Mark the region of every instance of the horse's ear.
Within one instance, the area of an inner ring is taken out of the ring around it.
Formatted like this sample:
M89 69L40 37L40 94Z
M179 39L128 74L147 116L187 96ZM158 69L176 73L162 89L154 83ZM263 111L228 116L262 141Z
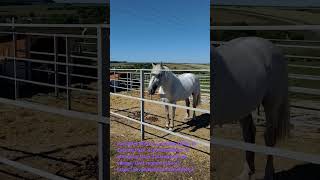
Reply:
M154 65L156 64L152 63L152 67L156 66Z

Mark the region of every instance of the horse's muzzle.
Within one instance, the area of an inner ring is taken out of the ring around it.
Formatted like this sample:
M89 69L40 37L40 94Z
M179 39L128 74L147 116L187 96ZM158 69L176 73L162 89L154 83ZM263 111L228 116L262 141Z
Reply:
M154 95L155 94L155 90L152 88L148 89L149 96L150 95Z

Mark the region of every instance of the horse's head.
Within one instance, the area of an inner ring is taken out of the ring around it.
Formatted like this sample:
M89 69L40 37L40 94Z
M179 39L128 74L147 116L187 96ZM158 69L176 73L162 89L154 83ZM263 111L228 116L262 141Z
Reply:
M153 67L151 71L151 76L149 84L148 89L149 94L151 95L155 94L156 90L160 87L165 77L165 73L167 72L163 70L167 69L167 68L161 64L153 64L152 62L152 67Z

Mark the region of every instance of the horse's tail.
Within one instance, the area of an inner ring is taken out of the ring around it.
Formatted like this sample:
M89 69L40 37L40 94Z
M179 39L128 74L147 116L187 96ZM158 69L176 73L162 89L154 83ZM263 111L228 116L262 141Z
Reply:
M289 135L290 129L290 103L288 93L283 97L278 113L279 111L278 117L275 123L277 124L276 133L276 139L281 141L286 139Z
M287 77L288 72L287 63L288 63L286 58L282 55L282 57L283 61L280 62L282 62L284 67L285 67L283 71L281 72L284 72L283 78L284 77L286 83L282 84L284 85L283 91L284 89L284 95L282 96L282 100L279 109L278 119L277 123L278 127L276 130L276 140L278 140L282 141L288 138L290 131L290 107L289 88L288 84L289 86L288 75Z
M198 83L198 84L197 88L198 86L197 90L198 92L196 98L196 106L197 106L201 104L201 90L200 81L197 77Z

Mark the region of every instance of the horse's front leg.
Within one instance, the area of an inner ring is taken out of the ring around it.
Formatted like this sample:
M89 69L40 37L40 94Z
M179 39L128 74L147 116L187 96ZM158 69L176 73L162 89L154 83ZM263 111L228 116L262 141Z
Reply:
M169 110L169 106L167 105L165 105L165 109L167 118L166 127L169 128L170 122Z
M174 122L175 114L176 107L172 106L172 116L171 120L172 118L171 127L170 126L169 130L173 130L174 126ZM175 102L171 104L176 104L176 102Z
M185 99L186 106L189 107L190 107L190 101L188 97L187 99ZM190 116L190 110L189 109L185 110L187 111L186 118L187 120Z

